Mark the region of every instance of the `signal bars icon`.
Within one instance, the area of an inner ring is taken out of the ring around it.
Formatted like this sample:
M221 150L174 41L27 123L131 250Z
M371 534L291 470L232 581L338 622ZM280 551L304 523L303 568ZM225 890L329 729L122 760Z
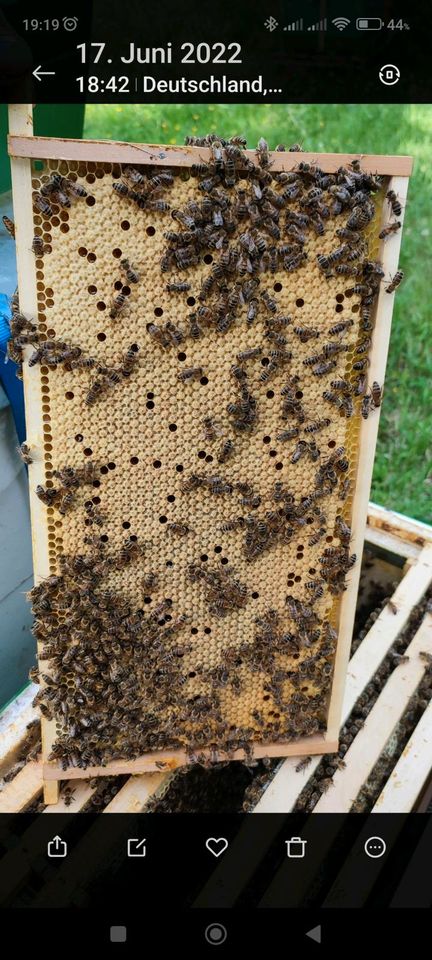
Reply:
M327 30L327 18L324 18L307 28L309 32L310 31L320 31L322 32Z
M303 18L300 18L300 19L293 22L285 27L284 26L284 31L299 31L297 32L303 31L303 22L304 24Z

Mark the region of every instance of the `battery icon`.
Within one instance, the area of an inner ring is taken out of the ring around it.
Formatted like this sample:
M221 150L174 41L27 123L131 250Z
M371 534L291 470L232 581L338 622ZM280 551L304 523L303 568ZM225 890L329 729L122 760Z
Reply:
M358 18L356 21L357 30L380 30L384 25L384 21L380 18Z

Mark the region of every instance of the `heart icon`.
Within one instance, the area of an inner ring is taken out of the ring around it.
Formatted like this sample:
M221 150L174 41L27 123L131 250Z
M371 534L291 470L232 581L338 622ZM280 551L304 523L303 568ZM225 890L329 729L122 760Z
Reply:
M206 847L216 858L220 856L228 847L228 841L224 837L219 838L215 838L211 837L206 840Z

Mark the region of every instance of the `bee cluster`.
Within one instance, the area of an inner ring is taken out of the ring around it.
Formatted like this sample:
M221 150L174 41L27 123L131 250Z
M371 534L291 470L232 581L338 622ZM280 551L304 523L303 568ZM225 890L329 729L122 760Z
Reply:
M71 209L72 199L87 197L87 191L82 185L78 184L73 180L65 177L58 173L53 173L49 179L41 186L40 191L35 193L34 200L35 208L41 212L44 216L49 217L53 216L53 209L52 204L54 203L65 209Z
M53 475L61 482L59 487L44 487L41 485L36 486L36 494L43 504L50 507L56 507L60 514L64 514L75 505L76 499L76 493L81 485L92 485L97 476L97 465L88 460L81 468L74 468L66 466L58 470L53 471Z
M86 355L82 348L61 340L52 338L48 339L38 331L36 324L19 312L18 294L16 292L13 299L13 310L10 323L11 336L7 346L7 356L17 365L16 376L22 380L22 367L24 360L24 348L30 345L37 347L28 357L28 366L32 367L37 364L54 368L62 366L65 371L83 370L96 372L98 376L92 380L84 401L87 406L93 406L104 396L108 396L109 392L123 380L129 378L137 365L139 348L137 344L131 344L121 358L118 366L108 366L94 357Z
M145 554L148 545L129 540L117 553L110 553L100 545L87 554L60 557L60 574L50 576L30 591L35 619L34 632L39 644L39 660L49 662L49 673L39 672L43 685L35 700L45 718L60 720L50 759L60 759L64 767L73 766L103 765L109 759L135 756L145 750L155 750L166 744L167 738L178 746L173 725L173 708L168 705L182 679L182 658L187 651L187 645L178 643L176 639L188 620L185 615L174 617L172 600L163 599L148 616L128 603L117 591L103 585L112 571L120 571ZM151 710L146 712L142 706L151 702ZM167 644L175 638L175 646Z
M192 564L189 569L189 576L192 581L202 582L205 587L205 597L208 602L210 612L219 618L225 617L229 612L246 604L247 598L247 587L237 579L229 569L212 569L207 564L205 568Z
M38 698L43 714L58 724L51 759L84 767L164 749L185 748L193 762L215 763L241 749L250 762L255 742L285 742L325 730L336 643L339 603L356 558L350 549L352 496L359 420L381 405L381 387L367 381L376 300L384 273L369 244L384 185L355 162L330 174L303 160L288 172L276 170L264 139L252 160L243 138L210 136L189 142L210 152L186 170L112 165L107 171L90 165L42 176L34 195L35 251L41 303L38 323L23 316L14 302L10 356L40 370L43 397L46 482L35 491L46 507L51 575L32 590L42 683ZM70 257L80 255L74 316L69 316L59 293L71 290ZM61 233L55 242L50 231L58 219ZM82 442L87 462L77 457L76 444ZM85 176L93 195L76 181ZM73 391L63 392L73 375Z

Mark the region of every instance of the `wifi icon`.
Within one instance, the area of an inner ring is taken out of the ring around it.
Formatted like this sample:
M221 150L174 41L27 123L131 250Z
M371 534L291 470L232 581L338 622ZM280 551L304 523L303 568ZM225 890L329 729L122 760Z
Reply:
M348 26L351 21L347 18L343 17L340 17L333 19L332 22L340 32L343 30Z

